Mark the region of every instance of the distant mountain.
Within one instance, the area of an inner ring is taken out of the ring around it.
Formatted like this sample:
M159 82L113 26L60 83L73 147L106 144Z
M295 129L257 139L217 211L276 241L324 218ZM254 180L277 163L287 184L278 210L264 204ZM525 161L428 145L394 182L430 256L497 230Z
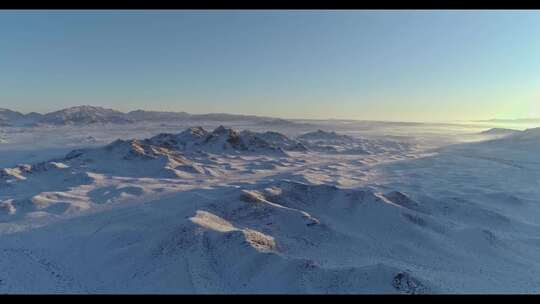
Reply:
M319 126L315 124L302 121L294 121L278 118L270 118L266 119L263 119L265 120L259 122L258 125L268 128L273 128L278 127L276 128L291 127L309 129L311 130L318 127Z
M238 121L255 120L260 121L267 120L273 118L251 115L232 114L222 113L210 113L208 114L191 114L189 118L193 120L199 120L222 121L227 122Z
M25 114L25 119L27 119L31 121L38 121L43 118L43 114L38 113L34 112L30 112L32 113Z
M151 122L186 122L193 124L199 121L211 121L228 122L251 121L267 126L281 126L300 125L291 121L261 116L219 113L199 114L191 114L184 112L171 112L155 111L137 110L126 113L119 111L96 106L83 105L68 108L44 114L34 113L24 114L6 109L0 109L0 126L24 126L44 124L47 125L79 125L97 124L123 124L148 121Z
M518 131L511 134L490 140L478 143L478 145L483 145L489 147L488 151L497 151L501 149L503 150L522 151L540 151L540 128L531 128L523 131ZM533 159L528 159L525 161L529 161Z
M24 114L14 111L8 109L0 108L0 120L5 121L10 121L20 119L24 117Z
M30 125L35 123L41 119L43 115L38 113L33 112L28 114L25 114L7 109L0 109L0 126L19 126Z
M485 135L508 135L517 133L522 131L512 129L500 128L491 128L491 129L484 131L480 132L480 134Z
M126 116L130 119L136 121L155 121L172 120L179 119L184 120L190 117L191 115L185 112L166 112L154 111L136 110L127 113Z
M132 123L133 121L128 118L125 113L115 110L98 107L83 105L85 106L78 106L65 109L45 114L39 122L41 123L57 125L82 125L98 123Z
M517 132L508 137L507 138L511 140L518 141L535 141L539 143L540 145L540 127L538 128L533 128L527 129L523 131Z
M196 121L213 121L230 122L251 120L256 121L260 121L264 123L285 124L294 124L293 122L281 119L277 119L268 117L249 115L219 113L197 114L190 114L186 112L164 112L154 111L137 110L126 113L127 118L138 121L168 121L173 120Z

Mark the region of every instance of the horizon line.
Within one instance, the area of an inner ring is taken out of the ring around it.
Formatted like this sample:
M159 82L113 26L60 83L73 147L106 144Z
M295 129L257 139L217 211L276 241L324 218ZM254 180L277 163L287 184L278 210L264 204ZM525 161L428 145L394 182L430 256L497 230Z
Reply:
M251 116L262 118L277 119L296 121L306 120L311 121L353 121L374 122L397 123L450 123L455 122L485 122L508 121L533 120L540 120L540 117L503 118L491 118L462 120L434 120L430 121L410 120L396 120L374 119L342 118L291 118L276 116L271 116L256 114L222 112L207 112L201 113L182 111L145 110L140 108L132 110L124 111L108 106L104 106L84 104L82 105L70 106L56 110L45 112L32 111L28 112L24 112L3 107L0 107L0 110L6 110L20 113L26 115L34 113L44 115L68 109L85 107L94 108L99 108L107 110L111 110L125 114L137 111L171 113L184 113L190 115L206 115L210 114L219 115L226 115Z

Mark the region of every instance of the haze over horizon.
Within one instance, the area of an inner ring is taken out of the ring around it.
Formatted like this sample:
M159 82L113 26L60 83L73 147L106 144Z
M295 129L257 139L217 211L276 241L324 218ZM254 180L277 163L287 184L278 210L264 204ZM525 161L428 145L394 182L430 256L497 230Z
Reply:
M538 99L540 42L534 39L540 32L540 12L523 11L241 11L7 11L0 13L0 60L3 72L0 76L0 107L25 112L47 112L84 104L126 111L134 110L183 111L190 113L228 113L302 119L344 119L400 121L431 121L540 118L540 105Z
M533 123L530 127L536 127L539 122L540 124L540 117L512 118L513 119L498 118L475 120L438 120L440 121L428 120L423 121L419 120L409 120L405 119L399 120L373 119L364 119L334 118L330 117L324 118L304 118L286 117L288 118L274 116L239 113L223 112L216 112L192 113L185 111L163 111L163 112L176 113L186 113L191 115L208 114L242 115L251 116L266 117L276 119L284 119L304 121L329 121L333 120L340 121L369 121L392 122L428 123L454 123L489 122L493 122L510 123L514 122L519 124L527 122ZM120 110L105 106L85 105L76 105L74 106L70 106L66 108L58 109L46 112L33 111L29 112L19 112L23 114L37 113L42 115L54 112L83 107L95 107L122 112L126 114L135 111L140 111L140 110L152 112L162 112L158 110L148 109L140 109ZM4 110L15 111L12 109L0 107L0 112Z

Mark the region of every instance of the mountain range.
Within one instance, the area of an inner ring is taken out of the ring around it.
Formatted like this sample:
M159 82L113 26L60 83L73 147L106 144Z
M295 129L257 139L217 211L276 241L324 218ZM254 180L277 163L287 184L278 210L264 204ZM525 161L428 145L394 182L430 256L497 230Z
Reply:
M191 114L184 112L168 112L137 110L131 111L127 113L111 109L96 106L82 105L42 114L34 112L25 114L7 109L0 108L0 126L6 127L11 126L15 127L26 126L49 125L77 125L100 124L126 124L144 121L164 122L169 121L198 121L205 120L234 121L254 121L266 124L270 124L294 123L281 119L251 115L228 114L224 113L195 114Z

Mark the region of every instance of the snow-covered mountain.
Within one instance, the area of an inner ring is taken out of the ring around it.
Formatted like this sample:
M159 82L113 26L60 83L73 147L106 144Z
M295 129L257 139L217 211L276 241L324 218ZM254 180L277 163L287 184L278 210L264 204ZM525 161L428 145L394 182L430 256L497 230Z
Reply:
M193 127L177 134L170 134L162 133L150 138L141 140L117 140L103 147L74 150L58 161L71 167L87 169L102 174L111 174L121 176L141 177L146 176L170 178L199 176L220 174L221 169L208 159L201 163L197 163L197 157L209 154L230 154L266 155L278 157L287 155L281 148L258 137L255 133L247 131L238 132L238 131L221 126L210 132L200 127Z
M268 133L261 134L249 131L241 132L220 126L211 132L207 131L200 127L189 128L178 134L172 134L162 133L150 138L141 140L134 139L126 140L119 139L103 147L79 149L71 151L64 157L32 165L23 165L12 168L5 168L0 171L0 181L6 185L19 180L24 180L35 172L47 171L46 168L57 168L55 164L62 164L63 168L71 168L71 170L90 172L120 176L142 177L147 176L151 177L170 178L215 175L219 173L221 169L210 160L206 158L203 163L197 163L197 157L210 154L243 155L264 155L274 157L283 157L288 156L280 145L266 141L263 137ZM287 146L287 137L278 133L269 133L285 140L284 146L293 150L294 146Z
M45 114L39 122L41 123L57 125L82 125L99 123L103 124L108 123L121 124L134 122L125 115L127 114L115 110L92 106L88 106L78 106L65 109Z
M296 162L291 160L288 152L300 152L305 153L310 151L302 142L288 137L278 132L255 132L247 130L240 131L220 126L209 132L201 127L190 127L177 134L162 133L146 139L116 140L107 145L73 150L64 156L33 164L24 164L0 170L0 186L15 193L21 193L22 197L12 198L5 204L6 216L19 215L38 210L42 213L48 211L40 209L22 189L31 188L38 192L54 189L65 189L67 179L78 185L84 185L94 179L95 175L128 178L186 179L209 178L223 176L232 172L243 172L248 175L267 170L303 165L304 161ZM343 138L350 139L332 132L330 139ZM88 204L81 204L71 209L89 208ZM90 136L89 141L96 140ZM52 206L50 199L47 204ZM328 133L323 138L328 139ZM248 167L244 164L251 162Z
M540 129L533 129L492 140L441 147L438 151L409 149L405 143L390 140L391 136L362 138L329 132L313 132L303 140L275 132L240 131L222 126L210 130L195 126L180 132L163 133L143 139L126 139L141 133L135 132L102 146L74 150L66 155L29 163L0 168L0 293L355 293L533 293L538 289L540 212L538 208L540 165L537 160ZM3 129L12 140L35 130ZM62 128L69 132L111 129L91 128ZM338 152L325 153L324 146L333 146ZM303 145L308 151L294 150L297 144ZM368 153L351 153L355 148ZM37 154L45 152L38 147L33 152Z
M282 119L251 115L244 115L220 113L198 114L191 114L184 112L171 112L139 110L131 111L126 113L119 111L96 106L83 105L68 108L44 114L34 113L24 114L6 109L0 109L0 126L30 126L38 124L63 125L75 125L79 126L93 124L122 124L140 122L162 122L195 124L197 122L207 122L211 121L222 122L254 122L258 123L262 126L275 126L280 127L293 126L297 126L296 123Z
M206 114L190 114L190 120L198 120L221 121L226 122L241 121L266 121L273 120L273 118L266 117L253 115L227 114L229 113L210 113Z
M90 169L94 172L105 174L111 174L121 176L144 177L144 176L153 177L173 178L190 176L193 174L205 174L204 169L185 157L177 151L138 140L118 140L101 148L96 148L77 150L71 152L61 161L73 167L84 167Z
M406 294L435 292L438 288L427 279L425 273L399 264L399 254L422 254L421 250L412 245L420 236L429 235L429 231L420 230L404 215L415 211L402 208L380 193L362 189L350 190L285 181L277 183L261 185L261 190L218 187L185 192L139 206L135 205L81 217L76 217L34 230L11 235L3 235L0 247L0 266L3 270L2 292L21 292L122 293L400 293ZM108 186L89 191L92 198L105 204L118 197L132 200L148 191L139 186ZM62 211L46 206L48 202L59 199L59 193L43 193L34 199L33 215L42 210ZM395 239L400 241L401 248L413 251L397 254L369 241ZM30 284L25 269L31 269L33 279ZM11 200L5 207L7 213L11 210ZM76 201L76 197L64 196L71 201ZM380 259L370 261L370 254Z
M308 148L301 142L297 140L288 137L278 132L268 131L261 133L252 132L248 131L244 131L244 134L248 134L251 136L259 138L269 143L282 148L287 151L296 151L303 152L308 151Z
M485 135L489 135L504 136L517 133L521 131L518 130L502 128L493 128L480 132L480 134Z
M134 121L158 121L163 122L161 121L180 120L184 120L190 117L191 115L185 112L172 112L154 111L137 110L133 111L129 111L125 116Z
M213 121L226 123L239 122L256 122L258 125L268 127L275 126L279 127L290 126L298 126L298 123L283 119L252 115L247 115L223 113L193 114L182 112L162 112L137 110L138 111L132 111L127 114L129 118L139 121L160 121L164 122L169 121L182 121L192 125L198 122L204 122Z
M35 124L37 122L41 119L43 115L38 113L33 112L25 114L7 109L0 109L0 126L22 126Z
M12 121L23 118L24 116L24 114L14 111L12 111L8 109L0 108L0 120L7 121Z
M281 155L285 155L284 148L288 148L287 144L283 146L274 141L269 141L265 140L265 134L262 134L245 130L241 132L223 126L219 126L210 133L201 127L197 127L189 128L178 134L167 134L163 133L149 139L148 142L170 147L188 152L199 151L214 153L236 153L249 152ZM287 138L286 136L276 133L282 138Z

